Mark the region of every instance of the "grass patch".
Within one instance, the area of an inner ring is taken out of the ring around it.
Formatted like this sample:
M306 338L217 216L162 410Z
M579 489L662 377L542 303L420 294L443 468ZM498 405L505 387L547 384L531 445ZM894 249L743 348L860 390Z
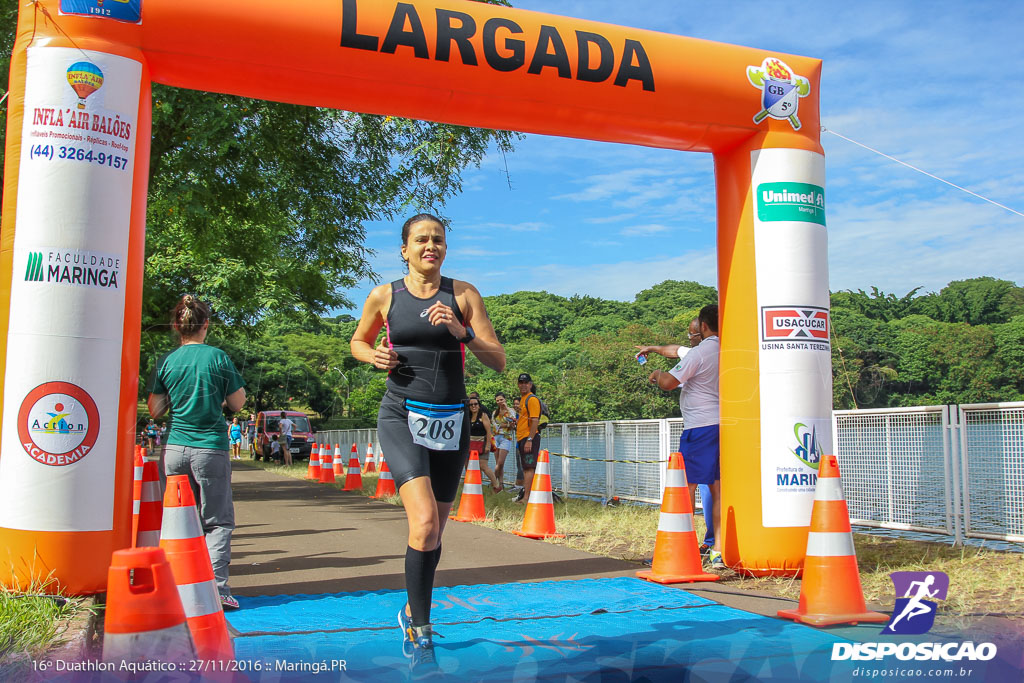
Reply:
M939 605L940 617L948 627L959 627L980 616L1001 616L1024 623L1024 558L1020 553L1004 552L978 547L953 547L942 543L899 539L868 534L854 534L862 587L867 602L890 612L894 605L895 595L889 573L897 571L942 571L950 577L949 597ZM609 557L637 562L653 556L659 512L655 507L625 504L609 508L594 500L565 498L564 502L555 504L556 529L567 537L542 541ZM495 494L485 482L484 487L485 506L489 520L478 524L508 532L521 529L525 505L515 503L508 492ZM777 577L745 577L726 570L720 580L736 588L799 600L800 579ZM245 461L268 471L300 479L305 478L307 462L288 467L262 462ZM363 474L363 494L369 496L376 492L377 474ZM698 538L704 538L703 515L693 515ZM392 504L402 505L398 496L382 499ZM452 510L457 512L461 489ZM334 487L343 488L343 479Z
M88 611L85 598L68 598L58 595L47 595L43 593L52 581L29 586L24 592L0 588L0 680L16 680L20 671L27 671L31 663L64 643L63 636L70 622L76 617Z

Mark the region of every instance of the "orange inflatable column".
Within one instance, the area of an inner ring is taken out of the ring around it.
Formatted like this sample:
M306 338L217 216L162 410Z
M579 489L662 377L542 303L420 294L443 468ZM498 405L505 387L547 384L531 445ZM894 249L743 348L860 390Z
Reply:
M824 160L817 142L795 134L787 121L727 153L715 155L719 202L720 386L723 553L726 565L750 575L797 575L802 568L819 457L831 448L831 369L827 240L824 208Z
M135 24L58 12L56 4L22 2L11 68L0 250L0 376L3 381L0 489L0 583L18 588L53 575L45 589L83 595L106 590L108 564L114 550L130 546L134 428L136 414L146 196L151 122L150 72L141 52L125 45L137 44L142 30Z

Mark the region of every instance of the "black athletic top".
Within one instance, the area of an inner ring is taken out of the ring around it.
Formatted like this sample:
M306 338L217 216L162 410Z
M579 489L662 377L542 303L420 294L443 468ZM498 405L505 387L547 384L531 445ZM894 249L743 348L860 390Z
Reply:
M392 281L392 297L386 320L388 345L398 353L399 365L390 371L386 383L388 390L398 396L436 404L451 404L466 400L464 373L464 346L450 333L445 325L432 325L425 313L437 300L452 308L458 321L464 324L463 315L455 298L452 279L442 277L439 291L432 297L423 300L410 294L403 280Z
M477 441L482 440L486 437L486 427L482 421L482 411L478 412L479 419L470 421L470 434L473 439Z

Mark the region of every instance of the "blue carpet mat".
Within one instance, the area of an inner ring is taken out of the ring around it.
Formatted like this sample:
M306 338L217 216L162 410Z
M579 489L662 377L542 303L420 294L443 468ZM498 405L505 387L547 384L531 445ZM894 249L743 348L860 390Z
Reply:
M671 587L654 584L627 577L534 583L439 587L434 590L431 617L435 625L496 620L585 615L596 611L619 612L691 607L715 604L709 600ZM325 631L383 628L396 628L396 615L407 599L404 589L336 594L246 597L238 597L242 609L228 615L232 626L242 633L267 633Z
M432 616L436 629L435 647L441 669L460 680L486 681L531 680L622 681L742 680L784 681L850 677L851 664L829 661L833 642L846 642L822 631L729 608L679 589L627 578L469 586L435 589ZM344 594L240 598L242 609L229 615L229 621L242 635L235 639L236 657L247 666L259 661L262 671L247 671L251 680L296 681L320 680L395 681L407 679L407 659L403 656L395 617L405 598L404 590Z
M572 617L452 625L436 628L444 638L435 638L435 651L444 673L462 680L578 680L623 681L739 680L782 681L846 678L854 667L849 663L830 661L831 644L842 640L795 624L757 616L717 604L691 609L669 609L644 612L610 613ZM285 680L307 680L315 665L328 671L334 662L345 660L344 674L334 671L333 680L378 681L404 681L408 670L396 628L385 630L300 635L243 637L235 640L238 660L259 660L276 669L276 662L306 662L309 666L303 671L287 666L273 673Z

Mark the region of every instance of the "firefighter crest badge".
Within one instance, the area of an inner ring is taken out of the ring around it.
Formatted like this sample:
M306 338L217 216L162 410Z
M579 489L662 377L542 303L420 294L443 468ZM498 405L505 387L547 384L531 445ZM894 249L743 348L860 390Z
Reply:
M810 84L808 79L794 74L791 68L778 58L769 57L764 59L761 66L747 66L747 78L753 86L762 89L761 110L753 118L754 123L759 123L767 117L779 120L788 120L795 131L799 130L802 125L797 115L799 99L810 94Z

